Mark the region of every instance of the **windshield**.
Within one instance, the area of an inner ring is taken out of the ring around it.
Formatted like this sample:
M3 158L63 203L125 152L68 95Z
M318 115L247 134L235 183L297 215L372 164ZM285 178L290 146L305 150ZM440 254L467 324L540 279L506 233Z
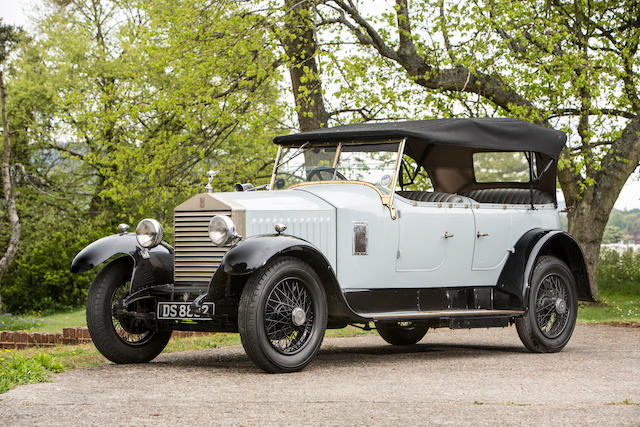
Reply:
M398 153L399 143L381 143L369 144L347 144L303 147L282 147L274 177L274 189L280 189L304 182L345 180L366 182L375 186L384 194L390 193L393 183Z

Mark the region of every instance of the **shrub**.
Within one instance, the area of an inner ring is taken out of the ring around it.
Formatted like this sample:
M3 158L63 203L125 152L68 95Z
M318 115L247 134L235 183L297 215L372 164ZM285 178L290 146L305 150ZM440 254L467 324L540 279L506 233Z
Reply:
M62 309L80 306L85 303L89 285L95 273L72 274L69 269L71 262L76 254L89 243L93 240L91 235L83 236L78 233L65 233L60 231L51 233L47 237L34 240L26 238L22 241L18 255L4 276L2 282L2 293L3 311L22 313L43 309Z
M597 272L597 278L600 289L605 291L609 290L624 294L638 294L640 287L640 252L627 251L622 254L610 249L602 249Z

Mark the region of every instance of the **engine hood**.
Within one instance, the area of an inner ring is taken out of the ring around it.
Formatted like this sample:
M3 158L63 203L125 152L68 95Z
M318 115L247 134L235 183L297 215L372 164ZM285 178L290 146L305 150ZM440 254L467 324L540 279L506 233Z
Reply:
M324 201L320 198L307 192L300 191L294 190L266 191L256 191L238 192L216 193L209 195L224 202L241 207L247 212L256 210L263 211L276 211L284 213L295 211L324 211L333 209L332 205Z

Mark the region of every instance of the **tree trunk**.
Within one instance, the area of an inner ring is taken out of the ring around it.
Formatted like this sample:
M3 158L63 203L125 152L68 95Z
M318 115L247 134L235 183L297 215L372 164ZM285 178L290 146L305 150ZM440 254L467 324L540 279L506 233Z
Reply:
M589 268L590 284L592 293L598 300L600 297L596 281L597 265L599 257L601 241L611 211L620 193L628 178L640 164L640 119L633 119L627 126L620 137L612 143L610 150L602 160L600 170L595 176L595 184L586 188L581 194L577 184L579 181L569 168L565 168L558 173L559 180L564 193L567 206L572 206L573 210L568 214L569 224L569 233L575 237L582 247Z
M317 48L312 10L312 2L303 0L285 0L286 13L284 27L280 40L288 57L290 75L300 129L304 132L327 126L329 116L326 110L322 93L322 87L316 59Z
M15 197L12 186L10 171L10 153L11 149L10 140L10 134L6 110L6 94L3 79L3 73L0 69L0 99L1 113L3 132L3 151L1 169L3 188L11 230L9 243L4 255L0 260L0 291L1 289L1 282L5 272L13 260L16 254L20 237L21 226L15 203ZM2 313L2 300L0 295L0 313Z
M593 197L592 195L593 191L584 191L592 194L586 195L575 205L573 211L569 212L568 232L579 242L582 248L588 268L590 285L592 295L599 301L600 298L596 280L597 265L599 257L601 240L609 217L610 209L604 208L600 206L595 206L592 201Z

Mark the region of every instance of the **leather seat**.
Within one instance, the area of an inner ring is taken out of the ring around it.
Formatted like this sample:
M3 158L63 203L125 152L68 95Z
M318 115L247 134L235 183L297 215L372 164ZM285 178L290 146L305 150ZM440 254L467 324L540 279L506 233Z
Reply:
M426 202L454 203L463 203L465 200L460 195L448 193L432 191L398 191L395 193L404 198L417 201Z
M508 188L503 188L499 189L482 189L459 193L462 195L470 198L480 203L513 204L530 204L530 190L528 189ZM543 191L534 189L533 192L533 204L545 204L554 203L552 195Z

